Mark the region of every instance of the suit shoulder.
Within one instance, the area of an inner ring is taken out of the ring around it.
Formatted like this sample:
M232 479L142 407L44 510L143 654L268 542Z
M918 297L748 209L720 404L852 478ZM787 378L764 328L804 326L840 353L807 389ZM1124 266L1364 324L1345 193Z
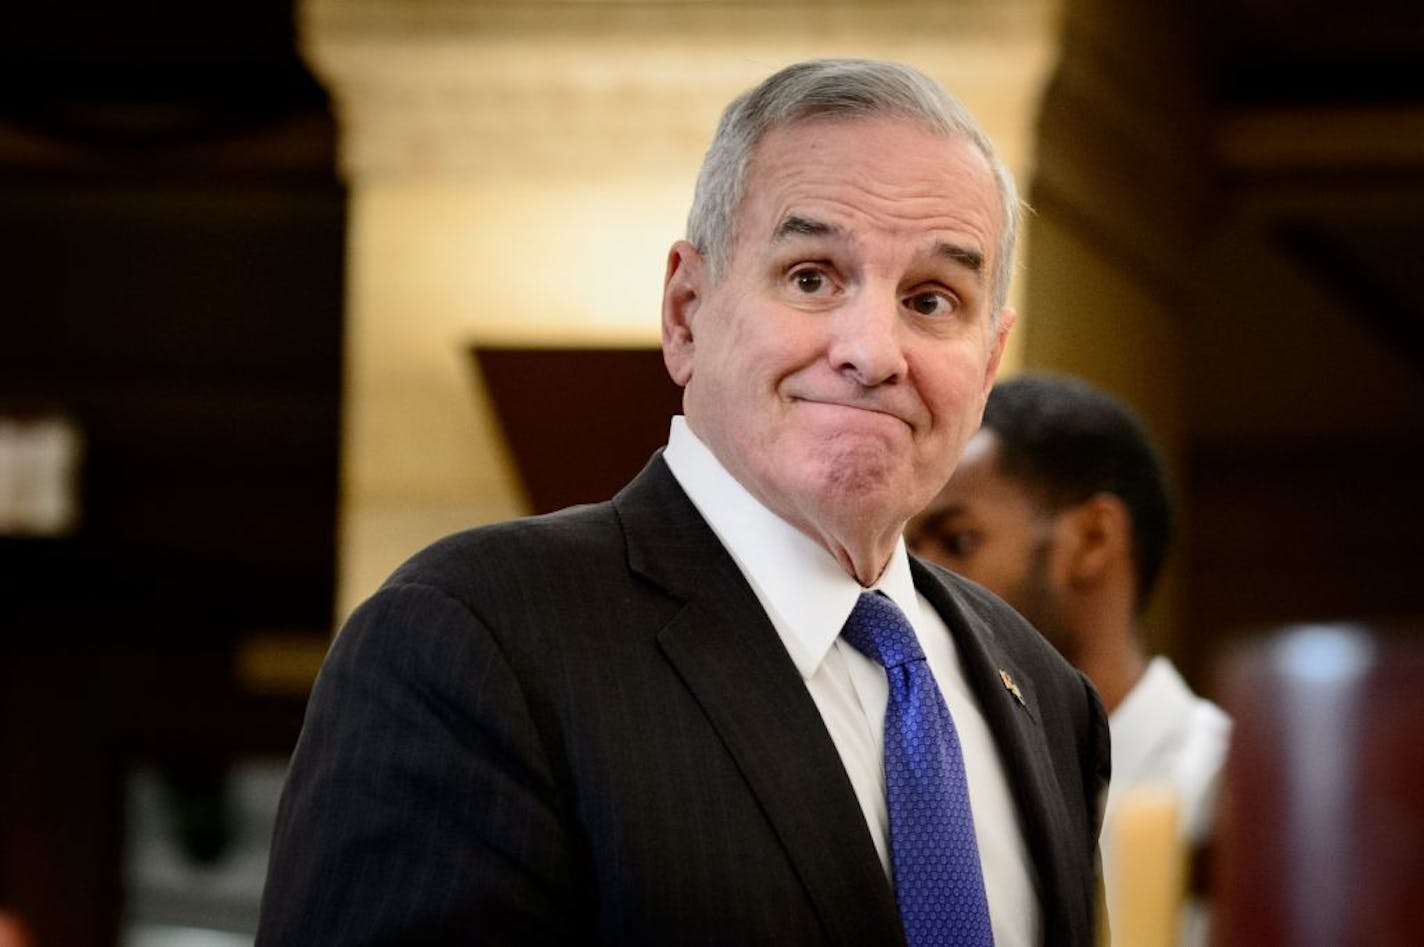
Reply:
M455 598L465 599L478 590L494 591L502 586L517 585L532 578L589 568L593 564L624 560L623 536L610 502L572 507L549 514L519 518L463 530L433 542L407 560L384 582L383 589L404 585L429 585Z

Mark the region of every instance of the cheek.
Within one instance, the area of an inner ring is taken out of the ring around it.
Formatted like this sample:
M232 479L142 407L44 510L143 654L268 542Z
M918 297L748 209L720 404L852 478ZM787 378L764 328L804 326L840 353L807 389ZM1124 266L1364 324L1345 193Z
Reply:
M1027 551L1012 544L1000 543L994 547L992 560L986 568L993 577L993 585L1005 595L1021 583L1027 567Z
M920 394L939 424L955 428L977 428L986 395L983 389L985 365L982 359L973 357L970 353L962 351L920 361L919 384Z
M806 378L808 373L814 374L823 367L824 359L819 357L821 350L814 339L797 330L796 325L782 321L777 331L745 331L731 338L725 356L724 367L726 374L737 378L739 383L736 393L743 397L764 397L777 394L785 382L794 377Z

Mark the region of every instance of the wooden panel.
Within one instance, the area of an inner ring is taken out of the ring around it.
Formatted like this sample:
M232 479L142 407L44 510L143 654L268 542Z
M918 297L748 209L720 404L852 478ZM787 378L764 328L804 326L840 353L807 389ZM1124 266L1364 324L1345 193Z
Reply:
M1184 661L1196 674L1229 636L1286 622L1376 619L1410 620L1424 615L1424 542L1424 510L1418 502L1417 444L1363 442L1280 445L1238 444L1195 449L1189 465L1189 503L1184 516L1189 633L1183 637Z
M112 181L104 183L0 182L0 264L7 316L0 351L0 407L36 405L61 411L79 424L85 438L79 531L70 541L51 543L0 541L0 615L31 616L88 602L106 610L114 599L184 602L220 625L329 628L333 582L341 365L344 192L331 177L324 182L217 182Z
M670 417L681 411L681 390L670 381L659 349L603 348L533 348L476 346L473 351L481 375L495 404L497 415L525 487L532 511L540 514L570 505L608 499L641 469L653 451L666 442Z

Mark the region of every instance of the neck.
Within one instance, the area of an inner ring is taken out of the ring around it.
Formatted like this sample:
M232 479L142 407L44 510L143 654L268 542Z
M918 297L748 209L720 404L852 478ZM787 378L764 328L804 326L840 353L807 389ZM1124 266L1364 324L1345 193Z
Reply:
M848 548L832 544L827 546L843 569L863 587L869 587L882 575L889 562L894 546L893 540L888 547L883 549L862 549L854 551Z
M1090 644L1073 657L1072 663L1087 676L1094 686L1109 714L1117 708L1145 673L1147 660L1139 643L1136 626L1130 621L1116 633L1104 634L1095 632Z
M864 587L868 587L878 580L888 565L903 532L906 520L902 518L886 524L873 523L867 515L844 517L827 516L823 510L818 518L807 517L789 520L793 525L827 550L836 560L844 571Z

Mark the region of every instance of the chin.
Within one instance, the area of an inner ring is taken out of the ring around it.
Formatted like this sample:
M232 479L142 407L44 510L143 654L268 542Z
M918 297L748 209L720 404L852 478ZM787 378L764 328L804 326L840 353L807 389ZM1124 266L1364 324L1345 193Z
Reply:
M837 436L819 440L811 447L815 453L813 463L816 479L833 493L869 493L892 488L903 479L902 464L896 459L897 451L880 437Z
M794 505L800 509L821 511L816 515L839 520L851 516L864 522L887 523L908 517L907 506L923 493L904 457L904 445L889 443L885 437L834 436L830 437L812 437L795 445L781 444L781 456L800 456L801 462L793 466L782 466L779 472L764 468L766 484L779 482L778 494L787 498L795 497Z
M909 518L904 509L907 493L903 479L892 465L885 464L882 457L879 462L872 464L840 464L825 470L814 488L818 506L830 517L842 522L853 521L881 529Z

